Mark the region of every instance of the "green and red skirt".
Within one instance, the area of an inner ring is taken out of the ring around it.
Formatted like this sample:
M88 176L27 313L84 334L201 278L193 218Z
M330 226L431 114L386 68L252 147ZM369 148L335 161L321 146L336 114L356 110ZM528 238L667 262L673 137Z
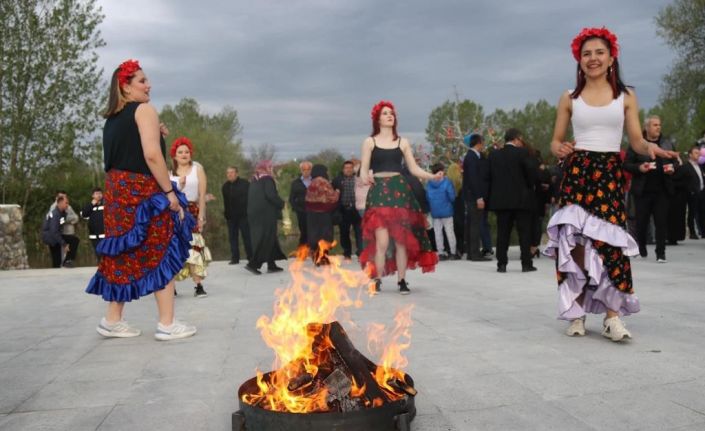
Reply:
M406 248L408 257L407 268L412 270L421 267L423 273L434 270L439 258L433 250L426 232L427 220L408 183L402 175L388 177L377 177L374 184L367 193L366 208L362 222L363 251L360 256L360 263L372 278L392 274L397 271L395 252L396 245L402 245ZM390 239L390 243L385 255L385 265L381 272L375 266L374 259L376 251L376 242L375 233L376 229L387 229Z

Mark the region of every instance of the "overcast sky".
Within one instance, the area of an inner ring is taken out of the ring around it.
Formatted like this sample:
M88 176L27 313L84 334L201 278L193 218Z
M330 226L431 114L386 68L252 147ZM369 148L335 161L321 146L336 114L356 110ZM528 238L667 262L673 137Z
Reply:
M606 26L617 34L621 46L620 59L624 82L635 87L642 108L657 104L662 78L675 57L655 31L654 17L667 0L597 0L580 2L565 0L490 1L450 0L310 0L306 1L234 0L195 1L157 0L98 0L106 17L100 29L107 46L100 50L100 63L107 74L126 58L137 58L152 82L152 102L160 109L187 96L197 100L205 112L215 113L227 104L236 109L244 129L242 138L246 149L266 142L276 145L279 159L299 158L325 148L337 148L346 156L359 153L360 143L370 131L369 109L380 99L391 99L397 107L401 135L422 143L429 112L454 95L454 86L461 96L482 104L487 115L497 108L513 109L544 98L555 105L561 92L574 86L575 63L570 52L570 41L585 26Z

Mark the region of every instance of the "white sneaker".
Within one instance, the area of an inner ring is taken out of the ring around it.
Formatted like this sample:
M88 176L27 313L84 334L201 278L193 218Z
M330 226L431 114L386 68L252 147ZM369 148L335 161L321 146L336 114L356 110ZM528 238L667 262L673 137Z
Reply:
M160 323L159 322L155 334L155 338L160 341L166 341L190 337L194 335L197 331L196 327L179 321L174 319L170 326L165 326Z
M623 323L617 316L604 320L603 324L603 328L602 335L607 338L610 338L612 341L617 342L621 341L625 338L632 338L631 334L626 328Z
M105 318L103 317L96 329L99 334L105 337L112 338L110 337L122 338L126 338L139 336L142 332L138 329L130 326L125 320L121 320L113 324L109 324Z
M586 332L585 327L585 321L586 317L585 316L571 321L570 326L566 329L565 333L569 336L584 336Z

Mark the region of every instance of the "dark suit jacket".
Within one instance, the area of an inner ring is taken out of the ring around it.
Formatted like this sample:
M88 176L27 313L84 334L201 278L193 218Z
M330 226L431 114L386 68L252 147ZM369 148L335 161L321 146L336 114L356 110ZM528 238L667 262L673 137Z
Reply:
M698 178L698 171L692 165L689 161L686 161L681 169L685 172L688 178L688 189L689 193L698 193L700 190L700 182ZM703 179L703 183L705 184L705 166L700 166L700 173Z
M489 186L487 176L488 162L481 152L479 157L471 148L466 154L463 161L463 176L462 189L464 198L466 202L475 202L480 198L488 202Z
M305 198L307 189L300 176L293 181L292 180L289 198L289 202L293 210L297 212L305 212Z
M531 210L535 208L533 188L538 175L527 149L507 144L501 149L491 152L488 158L489 162L489 209L494 211L501 210Z
M648 181L655 181L658 176L662 176L665 190L669 195L674 194L675 190L672 176L664 173L663 165L673 164L673 160L658 158L655 161L658 167L654 170L643 173L639 170L639 166L643 163L652 161L649 157L637 153L630 147L627 151L623 166L625 170L629 172L633 175L630 189L634 196L639 196L643 195Z

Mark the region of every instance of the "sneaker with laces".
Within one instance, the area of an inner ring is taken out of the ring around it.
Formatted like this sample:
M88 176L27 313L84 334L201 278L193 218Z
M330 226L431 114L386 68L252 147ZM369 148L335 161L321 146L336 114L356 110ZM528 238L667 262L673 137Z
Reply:
M203 298L208 296L207 292L204 289L201 283L198 283L195 288L194 295L197 298Z
M602 335L607 338L611 339L612 341L617 342L621 341L626 338L632 338L631 334L626 328L623 323L618 316L603 320L603 328Z
M411 293L407 283L404 279L403 279L398 282L400 295L401 294L403 295L407 295Z
M167 326L158 323L157 329L155 333L155 339L162 341L166 341L190 337L194 335L197 331L196 327L174 319L171 325Z
M584 336L586 332L585 327L585 316L582 317L574 320L572 320L570 326L566 330L565 334L572 337L575 336Z
M107 338L127 338L139 336L142 332L138 329L130 326L125 320L121 320L115 323L111 324L103 317L96 329L99 334Z

